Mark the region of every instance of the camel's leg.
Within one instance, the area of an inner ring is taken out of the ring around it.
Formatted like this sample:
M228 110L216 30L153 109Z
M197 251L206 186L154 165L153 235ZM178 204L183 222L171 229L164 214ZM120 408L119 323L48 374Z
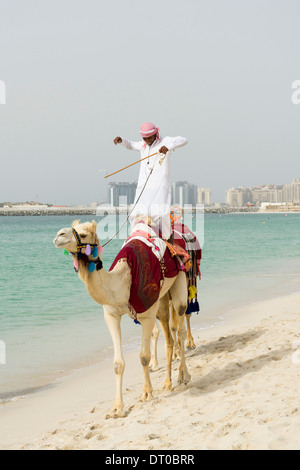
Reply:
M160 322L161 327L165 337L166 342L167 370L167 375L164 383L163 388L167 390L172 390L172 380L171 376L173 347L173 341L170 329L170 307L169 305L170 301L168 292L159 302L159 309L157 315Z
M170 293L172 301L172 307L176 311L177 315L178 335L178 340L181 356L181 360L179 368L179 372L178 383L187 383L190 381L191 377L188 371L185 359L185 348L184 344L186 336L186 331L184 321L187 304L187 293L186 274L180 271L175 282L170 289Z
M145 379L141 401L151 400L152 396L152 391L153 391L150 378L149 370L149 366L151 355L151 350L150 345L152 332L155 324L156 316L156 312L158 308L158 302L156 302L148 311L144 313L139 315L139 320L141 324L142 328L142 346L140 356L140 360L143 367L144 375L144 381Z
M177 314L171 304L170 321L170 327L173 340L173 355L172 360L174 361L178 359L180 359L180 352L178 340L178 334L177 336L178 330Z
M185 315L186 319L187 327L187 340L186 345L187 349L195 349L196 347L193 337L191 333L191 328L190 324L191 314L187 315Z
M125 364L122 352L121 341L121 329L120 324L121 320L121 316L111 314L106 311L104 306L104 317L112 338L114 349L114 370L116 377L116 395L113 407L108 417L121 417L125 416L123 409L124 407L122 391L123 374L125 368Z
M181 356L181 360L179 368L179 373L178 382L186 384L190 381L191 377L188 371L185 359L185 348L186 330L184 320L184 316L180 317L178 317L178 340Z
M149 366L149 367L151 370L152 371L157 371L158 369L157 349L157 343L159 335L159 329L156 322L155 323L152 333L152 347L151 360Z

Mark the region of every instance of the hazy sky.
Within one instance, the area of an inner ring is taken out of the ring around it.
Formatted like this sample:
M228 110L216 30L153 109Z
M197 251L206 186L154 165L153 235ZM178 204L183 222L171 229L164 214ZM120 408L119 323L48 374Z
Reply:
M6 105L0 104L0 201L37 200L59 204L88 203L105 199L107 183L99 169L111 172L139 158L139 154L113 145L112 140L118 135L140 141L139 126L143 121L152 121L160 127L162 135L181 135L188 138L190 144L172 154L171 181L183 180L211 188L213 201L224 201L226 188L242 185L247 186L267 183L284 184L300 176L300 105L291 104L292 82L300 79L300 2L296 0L155 0L148 2L133 0L0 0L0 79L6 83ZM138 175L138 165L114 177L111 181L134 181Z

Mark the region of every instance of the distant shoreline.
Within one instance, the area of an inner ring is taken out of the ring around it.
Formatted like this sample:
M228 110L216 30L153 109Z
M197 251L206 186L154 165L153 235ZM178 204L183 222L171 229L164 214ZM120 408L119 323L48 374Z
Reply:
M83 207L47 208L38 209L36 208L32 209L28 208L24 209L12 208L0 208L0 216L45 216L86 215L97 216L117 214L129 214L130 209L123 207L111 207L99 206L97 207ZM237 214L241 213L246 214L287 214L285 213L294 214L300 214L300 211L284 210L276 211L268 210L264 211L259 208L247 208L235 207L225 208L223 207L217 208L208 207L203 209L205 214ZM201 213L202 211L195 208L184 209L189 213Z
M87 208L79 209L81 208L55 209L19 209L15 208L7 209L0 208L0 216L47 216L70 215L96 215L96 208Z
M37 208L32 209L28 208L24 209L12 208L0 208L0 216L42 216L87 215L99 216L100 215L123 214L128 214L131 209L120 207L106 207L99 206L97 207L84 207L48 208L37 209ZM204 208L204 213L215 213L219 214L236 213L257 213L258 209L250 208L252 209L244 208L214 208L208 207L210 208ZM196 208L187 208L186 211L196 213L202 212L202 210L196 210Z

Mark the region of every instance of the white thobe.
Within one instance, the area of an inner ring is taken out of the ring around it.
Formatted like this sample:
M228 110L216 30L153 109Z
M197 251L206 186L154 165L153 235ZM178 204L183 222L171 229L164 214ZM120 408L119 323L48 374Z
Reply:
M162 146L166 146L169 150L160 165L160 161L162 155L158 154L145 160L141 161L138 181L134 204L136 204L130 218L131 228L133 228L137 215L144 217L150 216L153 225L157 227L161 231L164 238L169 239L171 234L170 213L171 202L170 175L170 159L172 151L187 144L187 139L179 136L177 137L165 137L155 141L151 146L147 145L144 141L135 142L122 138L122 144L126 149L140 151L141 159L158 152ZM146 184L146 181L152 169L152 172Z

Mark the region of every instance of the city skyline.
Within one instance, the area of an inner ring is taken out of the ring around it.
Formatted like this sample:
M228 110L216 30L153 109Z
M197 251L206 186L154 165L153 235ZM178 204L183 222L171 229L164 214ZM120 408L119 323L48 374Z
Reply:
M264 202L277 203L283 202L300 203L300 178L294 178L291 183L276 185L271 183L247 187L241 186L234 188L228 188L225 192L224 199L218 201L213 199L211 190L209 188L192 184L187 181L179 181L171 183L172 204L176 203L180 205L189 204L203 204L207 205L214 204L227 204L231 206L237 205L241 206L251 202L258 203ZM115 201L112 205L116 206L133 203L137 184L137 181L133 182L123 181L125 182L109 182L107 185L107 198L95 201L89 201L88 204L103 203L111 204L111 201ZM29 201L0 201L0 208L4 204L34 204L38 203L42 204L55 205L54 202L39 201L37 199ZM181 186L181 197L178 190ZM62 201L61 205L68 205ZM114 194L113 187L117 191Z
M212 203L224 203L231 205L245 205L251 202L257 203L266 202L291 202L300 203L300 178L294 178L291 183L275 185L271 183L246 187L242 186L234 188L229 188L225 191L224 200L215 201L209 188L192 184L187 181L179 181L171 183L172 204L177 203L180 205L202 203L209 205ZM124 189L123 196L127 196L128 205L134 202L134 188L136 188L136 182L132 183L128 182L108 182L107 202L110 203L109 194L112 186L121 187L122 185L130 187L130 198ZM230 199L229 192L232 192L237 196Z
M274 185L274 184L251 186L248 188L241 186L237 188L231 188L226 191L226 198L225 200L226 204L231 205L243 206L249 203L260 204L264 202L275 203L300 203L300 179L294 178L290 184Z

